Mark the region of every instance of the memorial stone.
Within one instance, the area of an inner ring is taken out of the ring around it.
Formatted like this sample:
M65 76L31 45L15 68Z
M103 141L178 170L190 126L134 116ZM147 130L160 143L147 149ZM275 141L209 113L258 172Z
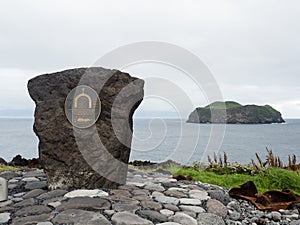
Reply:
M143 98L143 93L144 80L132 77L128 74L115 70L111 70L98 67L86 68L72 69L56 73L37 76L28 82L29 93L36 104L34 130L39 139L39 156L41 164L47 174L48 187L52 189L83 188L91 189L104 187L109 188L115 188L126 181L128 162L130 154L133 128L133 115Z

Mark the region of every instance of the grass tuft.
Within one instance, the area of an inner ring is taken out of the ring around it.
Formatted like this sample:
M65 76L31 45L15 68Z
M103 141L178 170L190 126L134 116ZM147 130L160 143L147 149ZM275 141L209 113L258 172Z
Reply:
M218 174L214 172L196 170L192 168L182 168L175 172L175 175L182 174L187 176L191 176L194 180L217 185L225 187L229 189L235 186L240 185L250 180L254 182L260 194L269 190L281 190L285 188L288 188L295 192L295 193L300 194L300 175L294 171L277 168L273 168L271 167L258 174L253 175L245 174Z
M19 169L19 168L11 166L7 166L0 164L0 172L9 171L18 171Z

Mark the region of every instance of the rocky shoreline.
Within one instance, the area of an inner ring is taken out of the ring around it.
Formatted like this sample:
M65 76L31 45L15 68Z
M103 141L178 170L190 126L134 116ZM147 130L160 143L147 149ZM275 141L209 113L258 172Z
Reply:
M61 225L65 224L82 225L111 225L149 225L153 224L168 225L246 225L265 224L280 225L288 224L295 225L300 224L299 209L289 210L282 210L278 212L265 212L257 210L254 206L245 201L230 198L225 188L199 182L187 181L177 181L168 172L161 170L154 172L147 172L131 169L129 170L126 184L114 190L101 189L93 190L60 190L48 191L46 177L43 171L39 169L26 169L16 172L8 171L0 173L0 177L7 179L9 186L9 201L0 202L0 225L29 225L33 224L44 225Z

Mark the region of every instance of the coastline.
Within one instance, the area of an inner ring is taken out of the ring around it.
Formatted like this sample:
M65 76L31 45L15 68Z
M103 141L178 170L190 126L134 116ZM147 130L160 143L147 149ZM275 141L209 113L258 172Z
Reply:
M7 178L9 185L9 201L0 202L0 221L6 225L22 225L35 223L39 225L76 224L84 225L90 223L103 225L140 224L171 224L175 225L182 224L204 225L247 224L296 224L300 223L298 210L282 210L278 212L268 212L260 211L246 201L233 199L228 194L228 189L214 185L198 182L181 180L177 182L168 171L161 170L148 172L129 168L127 179L127 183L114 190L103 189L89 190L59 190L49 191L46 184L47 180L43 170L37 169L23 169L16 172L8 171L0 173L0 177Z
M245 164L250 163L249 159L253 158L253 152L256 151L260 154L264 152L265 147L272 149L285 160L286 151L291 154L295 154L300 158L298 147L300 144L300 139L296 137L300 130L300 120L293 120L291 121L287 119L287 124L253 125L226 125L225 137L222 142L220 152L226 151L231 160L234 160ZM195 149L192 160L200 160L207 146L212 126L219 126L208 124L192 124L172 119L166 121L166 136L162 141L155 136L149 136L151 131L154 135L156 132L157 126L149 127L149 120L142 119L134 121L134 134L137 138L137 141L133 140L130 160L133 161L137 159L144 160L149 160L155 162L161 162L168 158L181 141L187 143L182 150L176 151L180 154L186 149ZM4 119L1 122L0 130L1 156L7 161L11 161L18 153L26 158L38 157L38 140L32 130L33 120L12 120L8 121ZM180 125L186 131L186 135L180 137ZM180 155L175 159L181 160L179 158L185 158ZM143 138L144 142L141 142L138 138ZM194 141L189 143L188 139ZM198 139L196 149L195 144Z

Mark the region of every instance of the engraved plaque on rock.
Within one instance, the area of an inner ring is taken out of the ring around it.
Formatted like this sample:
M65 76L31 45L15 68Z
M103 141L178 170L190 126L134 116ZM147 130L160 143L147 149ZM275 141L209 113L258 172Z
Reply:
M68 95L65 102L65 113L68 119L73 126L79 128L86 128L90 127L95 124L98 119L100 115L101 109L101 103L98 95L96 91L90 87L85 85L80 85L73 89Z

